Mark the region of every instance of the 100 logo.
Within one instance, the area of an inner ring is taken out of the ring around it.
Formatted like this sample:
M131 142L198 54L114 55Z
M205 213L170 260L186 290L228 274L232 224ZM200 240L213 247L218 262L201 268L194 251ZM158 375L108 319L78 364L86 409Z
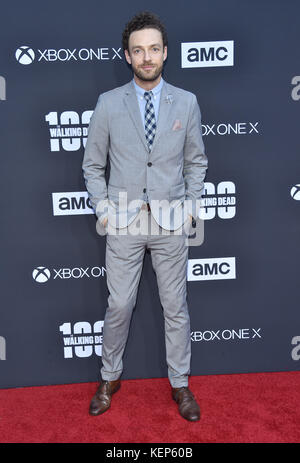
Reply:
M46 122L49 124L50 138L50 147L51 151L56 152L62 149L66 151L77 151L86 144L88 132L88 127L93 111L88 110L83 112L81 116L76 111L63 111L60 115L56 112L49 112L45 117Z
M71 358L75 357L84 358L90 357L94 353L98 356L102 356L102 337L104 320L97 321L92 325L88 322L83 321L74 323L73 327L69 321L59 326L59 330L63 333L64 351L64 358Z

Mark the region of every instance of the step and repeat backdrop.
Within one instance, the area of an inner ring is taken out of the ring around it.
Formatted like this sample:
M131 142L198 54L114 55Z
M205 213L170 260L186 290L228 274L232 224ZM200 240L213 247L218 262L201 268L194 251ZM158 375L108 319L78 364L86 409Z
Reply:
M299 264L300 260L300 96L299 29L300 5L297 0L210 0L177 2L152 0L151 10L160 16L168 30L169 52L164 71L164 80L196 94L202 113L202 129L209 164L200 216L204 222L204 243L196 246L191 236L187 271L188 299L191 318L192 375L300 370ZM107 300L105 257L105 237L97 235L96 220L87 195L81 169L90 119L100 93L124 84L132 78L131 68L126 64L121 45L121 35L125 24L135 13L150 8L148 2L135 0L130 2L54 1L2 2L0 10L1 229L0 388L95 381L100 377L103 323ZM138 297L124 359L124 379L166 377L163 315L150 255L146 253Z

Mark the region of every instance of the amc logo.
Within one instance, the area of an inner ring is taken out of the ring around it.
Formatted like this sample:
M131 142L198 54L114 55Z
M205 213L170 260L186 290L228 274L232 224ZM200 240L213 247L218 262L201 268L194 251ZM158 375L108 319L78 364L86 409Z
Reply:
M4 337L2 336L0 336L0 360L6 360L6 341Z
M2 76L0 76L0 101L5 101L6 99L6 81L4 77Z
M295 346L292 350L291 352L291 356L293 360L297 361L300 360L300 336L294 336L292 339L291 344Z
M223 258L217 258L195 259L188 259L187 276L187 280L190 281L209 280L232 279L236 279L236 261L235 257L227 257Z
M234 66L234 41L215 41L213 42L197 42L181 43L181 67L184 68L205 67L228 66Z
M52 193L53 211L53 216L64 215L92 214L94 214L94 212L91 205L90 200L86 191L79 192L72 192L56 193Z

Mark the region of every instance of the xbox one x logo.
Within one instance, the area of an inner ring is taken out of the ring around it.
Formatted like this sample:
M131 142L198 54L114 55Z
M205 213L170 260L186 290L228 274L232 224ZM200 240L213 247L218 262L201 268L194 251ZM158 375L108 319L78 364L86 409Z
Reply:
M121 47L116 48L112 47L83 48L77 49L64 48L54 49L52 48L41 50L37 48L35 52L30 46L20 46L15 53L16 60L21 64L24 65L32 64L35 58L37 62L43 62L45 61L49 63L55 62L84 61L102 61L104 62L117 59L122 61L122 57L120 53Z
M32 276L35 281L39 283L43 283L47 282L50 278L50 272L48 268L42 266L35 268L33 271Z
M33 49L27 46L20 46L16 51L15 56L17 60L20 64L26 65L30 64L34 61L35 57L35 53L34 53Z
M89 279L105 277L106 272L106 268L102 266L84 267L75 267L71 268L67 267L59 268L58 269L54 268L50 269L44 266L40 266L33 269L32 276L33 280L38 283L44 283L49 281L50 279L55 280L68 280L72 279L79 280L83 278L91 278Z
M298 200L299 202L300 198L300 184L296 184L298 185L293 186L290 191L291 196L294 200Z

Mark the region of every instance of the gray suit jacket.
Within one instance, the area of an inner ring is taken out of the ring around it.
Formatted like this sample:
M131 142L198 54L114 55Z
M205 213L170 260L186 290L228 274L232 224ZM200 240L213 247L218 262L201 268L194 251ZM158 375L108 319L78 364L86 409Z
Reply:
M89 132L83 162L83 173L91 203L101 222L106 215L116 228L123 228L132 222L138 213L146 195L151 207L151 213L159 225L168 230L174 230L180 227L186 219L188 213L197 218L207 165L201 133L201 114L195 95L164 82L161 93L156 133L151 153L149 153L133 81L123 86L101 94L90 122ZM105 176L108 155L110 160L110 176L107 186Z

